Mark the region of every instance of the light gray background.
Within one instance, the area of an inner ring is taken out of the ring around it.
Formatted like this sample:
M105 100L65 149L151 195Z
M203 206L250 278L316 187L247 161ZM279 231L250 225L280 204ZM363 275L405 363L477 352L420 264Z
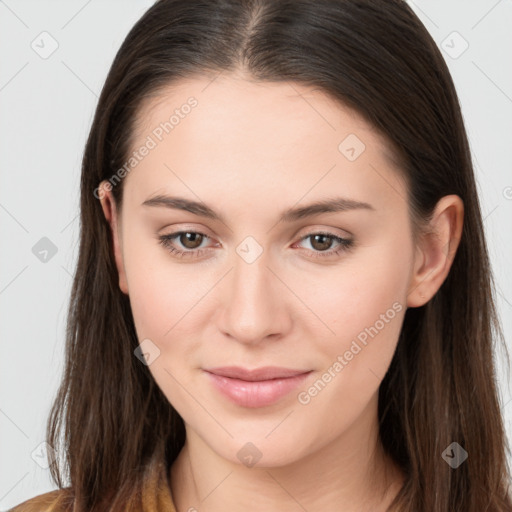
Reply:
M44 440L46 419L62 373L66 310L77 252L80 160L98 96L110 65L122 41L133 24L152 3L148 0L59 0L0 0L0 234L1 246L0 285L1 344L0 371L0 509L5 510L31 497L53 489L48 470L37 464L44 452L39 446ZM409 2L442 50L456 84L472 149L485 220L485 227L496 280L499 311L509 347L512 333L512 274L509 268L512 252L512 68L512 2L508 0L418 0ZM497 354L500 373L500 388L508 434L512 440L512 398L509 375L502 370L502 354ZM44 237L49 238L58 250L55 255L48 254L46 263L37 258L31 249ZM59 47L49 56L40 54L51 50L54 39Z

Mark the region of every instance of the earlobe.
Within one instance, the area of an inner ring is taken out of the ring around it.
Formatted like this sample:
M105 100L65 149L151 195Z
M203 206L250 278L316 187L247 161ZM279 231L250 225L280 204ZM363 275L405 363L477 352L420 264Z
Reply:
M110 184L106 181L102 181L98 187L99 193L99 197L104 215L110 226L112 238L112 244L114 252L115 261L119 276L119 286L122 292L128 295L128 288L121 247L120 230L120 224L115 200L112 194Z
M449 272L459 244L462 233L464 210L463 202L458 195L450 195L442 198L436 206L430 225L429 233L421 235L416 252L413 273L407 297L407 307L421 307L432 298L445 280Z

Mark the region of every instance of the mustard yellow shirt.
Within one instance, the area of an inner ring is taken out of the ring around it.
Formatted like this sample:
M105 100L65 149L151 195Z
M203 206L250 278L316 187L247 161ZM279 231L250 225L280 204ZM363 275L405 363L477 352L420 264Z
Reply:
M168 478L168 474L164 462L159 462L150 467L150 475L144 488L142 494L133 498L130 503L130 507L126 509L126 512L176 512L172 498ZM51 491L29 499L9 510L9 512L72 512L73 508L73 502L69 499L70 491L68 488Z

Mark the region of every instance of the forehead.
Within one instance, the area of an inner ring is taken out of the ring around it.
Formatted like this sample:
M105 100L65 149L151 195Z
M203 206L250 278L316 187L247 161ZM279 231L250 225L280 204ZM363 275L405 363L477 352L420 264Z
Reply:
M207 190L242 195L273 186L288 190L290 199L298 200L312 189L329 193L333 187L344 186L348 191L361 194L363 183L369 193L378 194L390 172L394 182L399 178L390 148L379 134L354 111L338 102L319 89L291 82L254 82L238 76L197 76L172 84L142 102L136 120L132 141L132 150L136 151L151 140L153 147L127 176L136 186L138 200L151 193L162 192L177 185L183 190L205 193ZM396 194L397 182L394 192L388 189L387 194Z
M197 104L193 109L194 128L197 135L204 136L209 132L213 135L235 131L241 139L248 135L268 135L267 143L273 140L298 138L306 134L313 143L318 143L323 137L328 144L330 140L322 136L326 133L337 132L338 137L343 134L344 129L356 131L371 145L377 146L385 158L393 158L390 149L381 135L354 110L336 100L320 89L295 82L258 82L235 74L201 75L179 81L159 89L141 102L137 112L134 127L134 141L170 119L175 112L174 128L190 115L187 103L193 98ZM242 134L236 130L242 128L246 130ZM187 111L183 116L182 109Z

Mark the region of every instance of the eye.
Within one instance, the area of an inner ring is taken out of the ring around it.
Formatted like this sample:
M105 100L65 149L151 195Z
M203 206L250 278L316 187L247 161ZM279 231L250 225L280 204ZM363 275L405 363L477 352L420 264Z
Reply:
M198 248L204 240L210 238L208 235L199 232L189 231L179 231L174 233L159 236L158 238L161 245L174 255L180 258L189 257L199 257L204 252L202 249L198 250ZM176 239L184 246L186 250L181 250L176 248L172 242Z
M203 233L192 231L180 231L172 233L158 236L159 243L177 258L192 258L199 257L208 250L200 248L201 244L210 237ZM315 232L302 237L299 243L311 238L311 245L313 249L308 251L313 258L324 257L332 257L338 255L352 247L354 242L352 239L346 239L327 232ZM328 250L333 244L334 241L339 247L335 250ZM175 247L176 240L185 250Z
M315 258L322 257L320 258L331 257L338 255L352 247L354 242L352 239L343 238L328 232L320 232L316 233L312 233L305 236L301 239L301 242L305 240L311 239L310 245L314 248L311 257ZM333 241L338 244L338 248L335 250L326 250L332 246Z

